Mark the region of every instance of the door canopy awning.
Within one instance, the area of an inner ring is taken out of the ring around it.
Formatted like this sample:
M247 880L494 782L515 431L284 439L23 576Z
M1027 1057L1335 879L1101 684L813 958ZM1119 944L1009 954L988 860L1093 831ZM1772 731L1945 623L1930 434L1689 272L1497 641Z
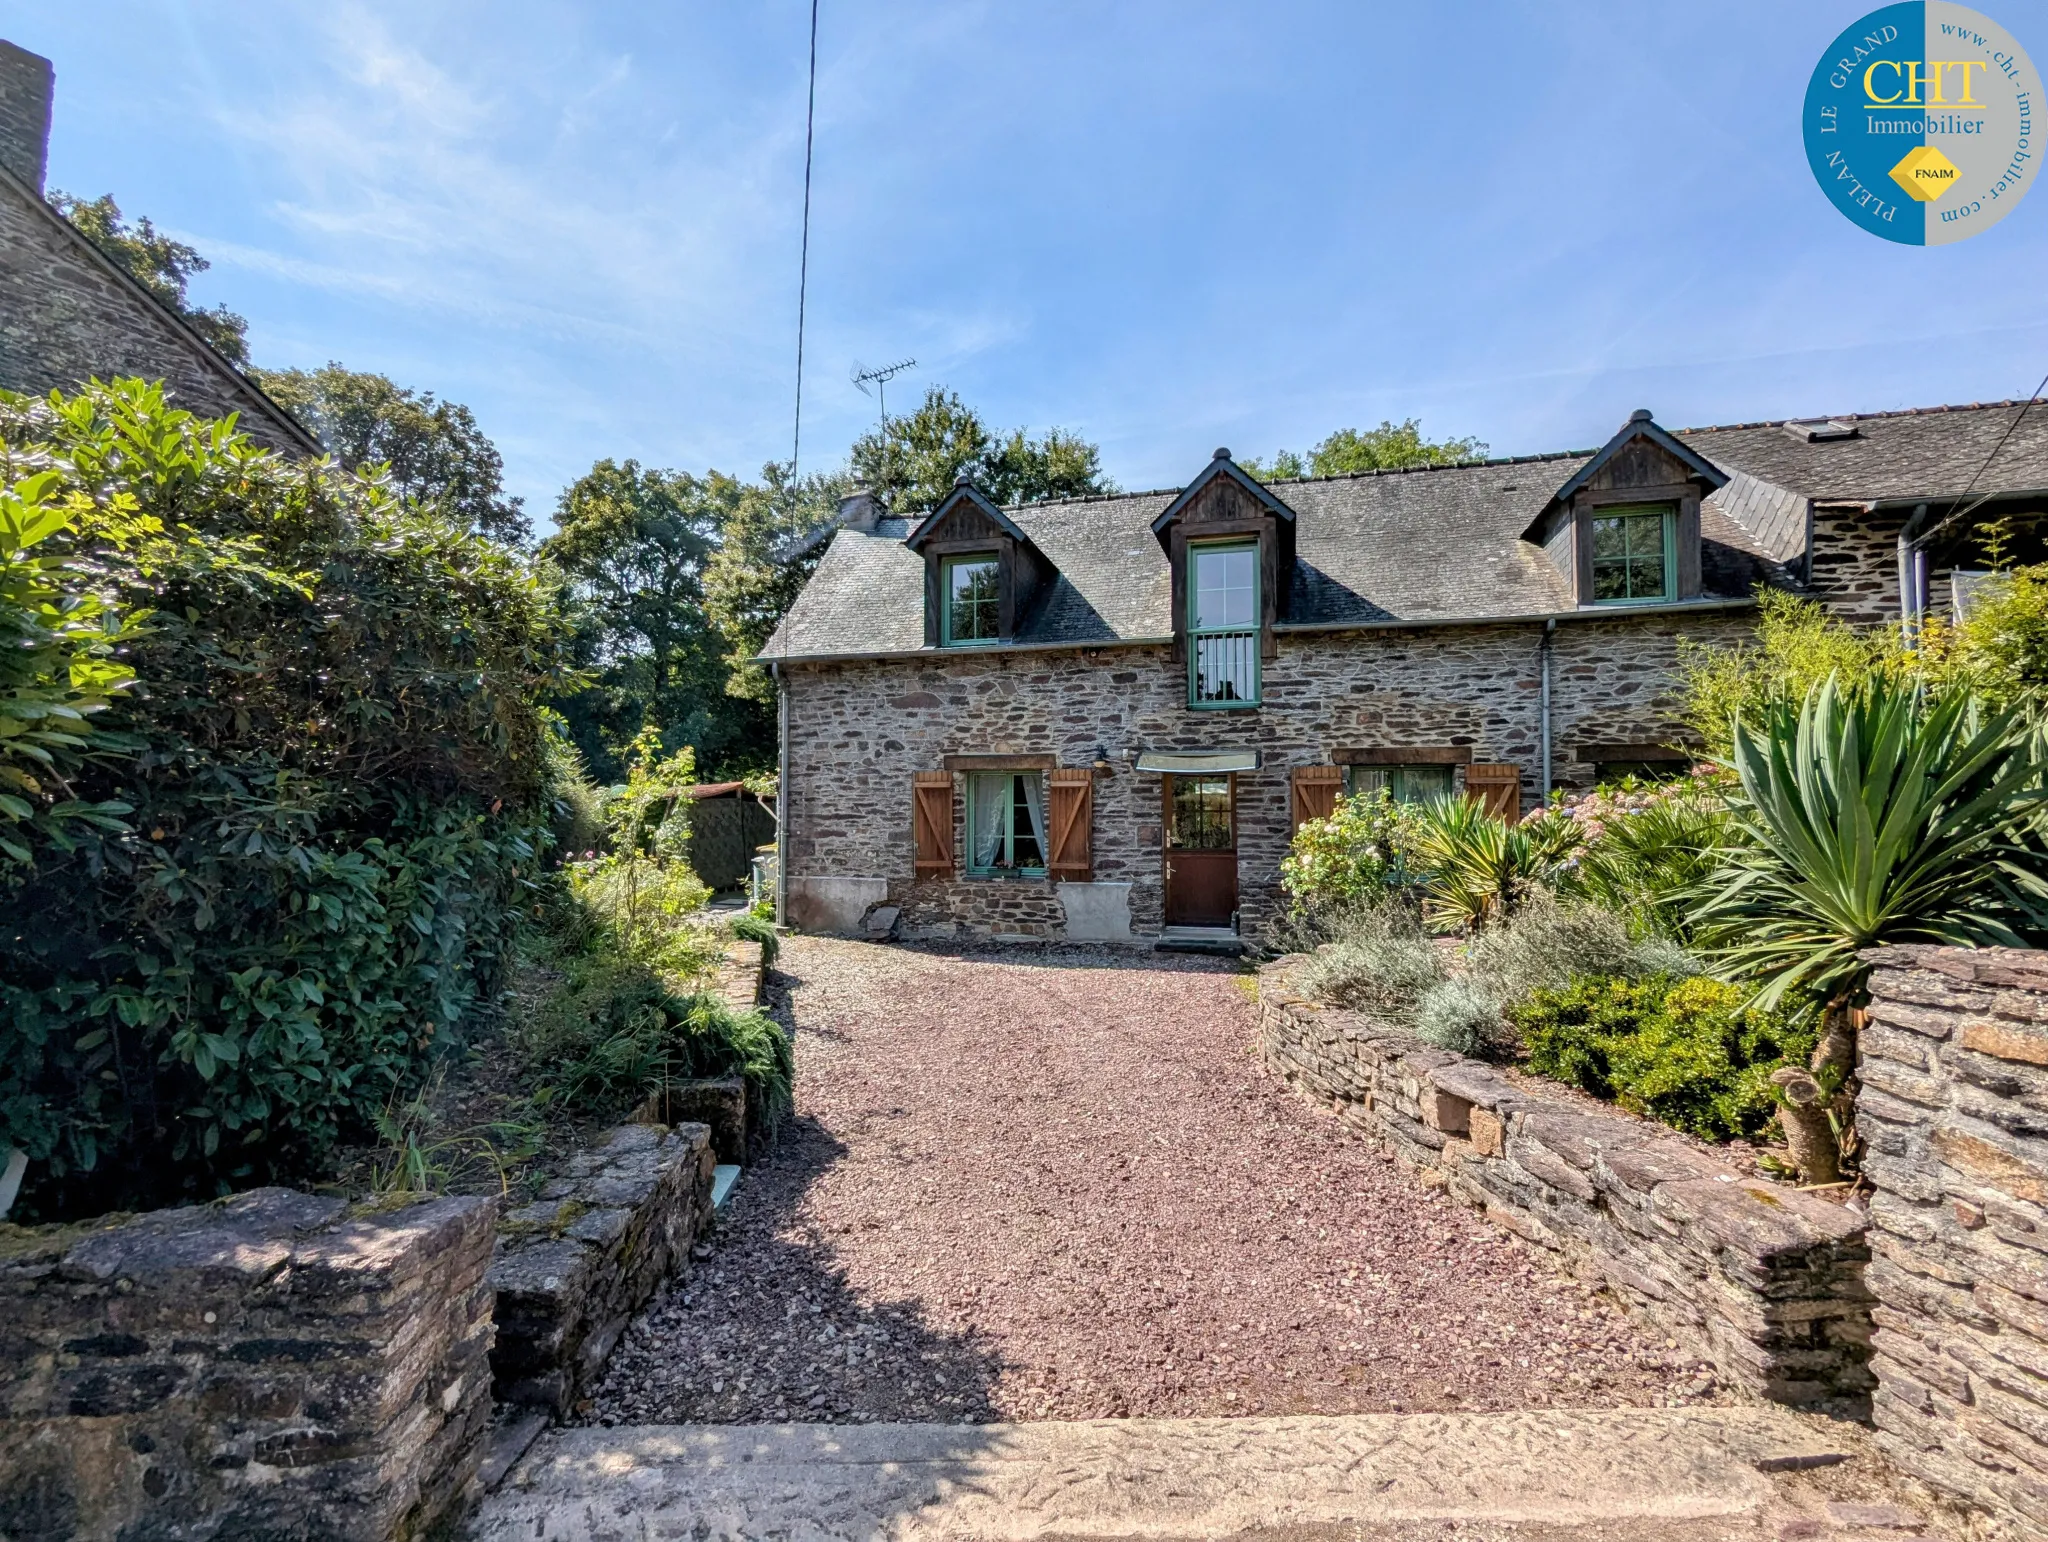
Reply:
M1136 769L1142 772L1185 774L1214 774L1257 770L1261 764L1261 752L1254 750L1230 750L1211 752L1176 752L1144 751L1137 758Z

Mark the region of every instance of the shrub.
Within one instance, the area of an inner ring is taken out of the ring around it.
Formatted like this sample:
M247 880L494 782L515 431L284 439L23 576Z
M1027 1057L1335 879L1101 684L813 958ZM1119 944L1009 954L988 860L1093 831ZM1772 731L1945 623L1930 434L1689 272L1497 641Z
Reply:
M1384 902L1375 907L1361 907L1349 913L1337 940L1318 950L1303 969L1297 985L1313 999L1394 1018L1406 1013L1424 992L1447 976L1443 961L1412 912Z
M1540 891L1504 924L1483 930L1465 948L1469 968L1500 1002L1514 1003L1541 989L1560 989L1579 977L1603 975L1633 978L1656 974L1688 974L1701 972L1698 963L1670 943L1634 938L1624 920L1609 910L1579 901L1561 900Z
M91 561L59 554L58 544L90 509L63 495L61 474L45 471L24 476L0 492L0 865L32 862L35 844L68 845L67 824L118 834L130 806L117 800L89 804L69 795L73 780L90 760L106 760L137 748L127 737L108 731L98 720L115 697L126 694L134 684L133 671L114 654L140 631L140 616L124 615L105 597L106 577ZM122 507L107 516L110 534L133 540L143 529Z
M1471 930L1507 919L1530 894L1554 884L1581 837L1570 821L1536 821L1512 825L1488 813L1473 799L1445 799L1418 807L1408 841L1412 859L1421 873L1423 914L1442 931Z
M1780 1010L1748 1005L1743 988L1716 979L1583 978L1562 989L1542 989L1509 1011L1526 1047L1529 1070L1572 1085L1705 1139L1723 1140L1757 1135L1779 1107L1769 1077L1781 1065L1803 1065L1816 1040L1811 1023Z
M1356 907L1373 905L1391 891L1401 891L1413 881L1405 857L1405 833L1414 821L1412 807L1394 802L1385 790L1339 798L1328 818L1304 821L1295 833L1288 856L1281 862L1281 882L1292 900L1298 918L1336 917Z
M1480 1056L1496 1050L1503 1032L1501 1001L1481 982L1465 975L1443 980L1426 991L1417 1003L1413 1024L1415 1035L1432 1045L1463 1055Z
M736 937L757 943L763 948L763 968L773 968L779 951L779 937L770 912L766 917L751 909L735 917L731 924L731 930Z
M1682 939L1689 936L1691 909L1726 855L1729 816L1723 793L1725 774L1704 774L1648 789L1605 790L1585 798L1569 798L1531 818L1571 820L1583 834L1583 843L1558 882L1561 892L1576 895L1623 917L1631 933L1639 937L1660 936Z
M1756 720L1777 706L1796 707L1823 682L1833 678L1845 694L1858 698L1872 683L1909 681L1918 665L1895 626L1860 627L1830 616L1817 602L1768 588L1758 589L1758 622L1751 642L1731 647L1679 642L1681 685L1679 717L1711 758L1725 762L1733 747L1731 725L1737 719Z
M643 962L603 948L567 961L564 977L514 1030L513 1043L540 1104L611 1116L625 1112L669 1079L743 1075L755 1110L770 1127L789 1108L794 1065L788 1040L779 1025L758 1010L736 1010L708 990L681 990Z
M337 468L296 464L259 449L230 426L168 408L159 388L122 380L39 401L0 392L0 483L17 501L61 502L76 518L44 543L118 615L147 619L114 655L138 680L92 720L128 743L124 758L87 758L65 773L71 799L131 810L100 827L74 827L0 874L0 1138L33 1158L22 1209L37 1217L154 1202L318 1170L326 1150L420 1080L471 1012L492 997L518 909L529 904L545 834L542 695L566 680L557 594L510 553Z

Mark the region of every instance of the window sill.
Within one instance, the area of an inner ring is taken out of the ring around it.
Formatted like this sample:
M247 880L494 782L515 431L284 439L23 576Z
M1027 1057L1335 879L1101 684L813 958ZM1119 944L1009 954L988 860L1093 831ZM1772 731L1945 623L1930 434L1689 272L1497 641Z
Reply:
M1262 701L1242 701L1187 703L1187 710L1198 712L1242 712L1259 710L1263 705Z
M1026 869L1013 871L985 871L967 870L963 876L970 881L1017 882L1043 882L1049 877L1046 869Z

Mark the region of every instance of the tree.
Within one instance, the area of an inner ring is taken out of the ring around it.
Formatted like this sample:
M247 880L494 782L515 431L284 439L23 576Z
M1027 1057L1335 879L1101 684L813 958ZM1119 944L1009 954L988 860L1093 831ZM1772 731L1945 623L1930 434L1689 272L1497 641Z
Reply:
M563 492L557 507L557 533L541 544L540 556L563 571L580 606L579 659L594 675L594 685L561 703L573 737L601 780L615 780L625 767L628 748L648 723L660 726L669 751L691 744L703 764L746 763L772 750L772 728L760 704L726 694L726 643L705 613L703 579L724 521L750 491L736 479L713 470L702 477L605 459Z
M963 471L968 474L984 494L999 504L1104 493L1116 488L1101 472L1099 447L1057 427L1034 440L1021 427L1002 440L993 436L978 415L952 392L934 384L914 413L886 418L881 426L855 441L848 456L853 479L884 500L895 514L927 512L946 497Z
M533 533L520 499L503 494L502 458L466 406L398 386L382 374L352 371L333 361L320 370L259 370L251 372L266 392L308 427L346 468L362 470L388 465L393 492L433 507L478 533L514 545L525 544Z
M1431 442L1421 436L1418 419L1410 418L1398 424L1384 420L1378 428L1365 431L1347 428L1337 430L1318 444L1306 460L1294 451L1281 450L1269 464L1249 459L1238 463L1259 480L1330 476L1421 466L1447 465L1485 457L1489 446L1468 436Z
M161 235L146 215L130 226L110 194L89 201L54 189L48 194L51 205L105 254L196 330L215 350L237 367L248 366L247 321L223 305L208 310L187 303L187 284L191 276L211 266L193 247Z
M803 542L803 537L822 528L852 485L846 472L814 475L792 483L786 462L764 465L761 484L746 484L721 518L718 549L706 567L703 580L706 613L725 644L726 692L766 704L774 700L774 687L765 670L752 663L815 570L826 542Z

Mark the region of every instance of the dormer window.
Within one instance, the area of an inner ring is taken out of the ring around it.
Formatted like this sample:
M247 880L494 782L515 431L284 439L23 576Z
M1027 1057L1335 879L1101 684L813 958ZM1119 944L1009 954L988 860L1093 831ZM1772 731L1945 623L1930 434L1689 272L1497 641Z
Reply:
M1638 410L1611 440L1555 491L1543 510L1522 533L1522 539L1541 549L1565 580L1573 606L1599 607L1687 602L1702 594L1701 503L1729 483L1730 477L1681 440L1658 427L1647 410Z
M1028 627L1036 606L1058 578L1056 570L1009 514L989 501L963 475L951 494L905 538L905 545L925 563L925 647L995 646L1015 641Z
M1188 544L1189 705L1196 708L1235 708L1260 704L1260 596L1259 545L1255 542Z
M1590 516L1592 599L1596 605L1670 600L1676 596L1676 505L1660 504L1607 505L1595 509Z
M943 612L941 634L942 645L950 646L973 642L992 642L1000 637L1000 605L999 560L995 553L947 558L941 563Z

